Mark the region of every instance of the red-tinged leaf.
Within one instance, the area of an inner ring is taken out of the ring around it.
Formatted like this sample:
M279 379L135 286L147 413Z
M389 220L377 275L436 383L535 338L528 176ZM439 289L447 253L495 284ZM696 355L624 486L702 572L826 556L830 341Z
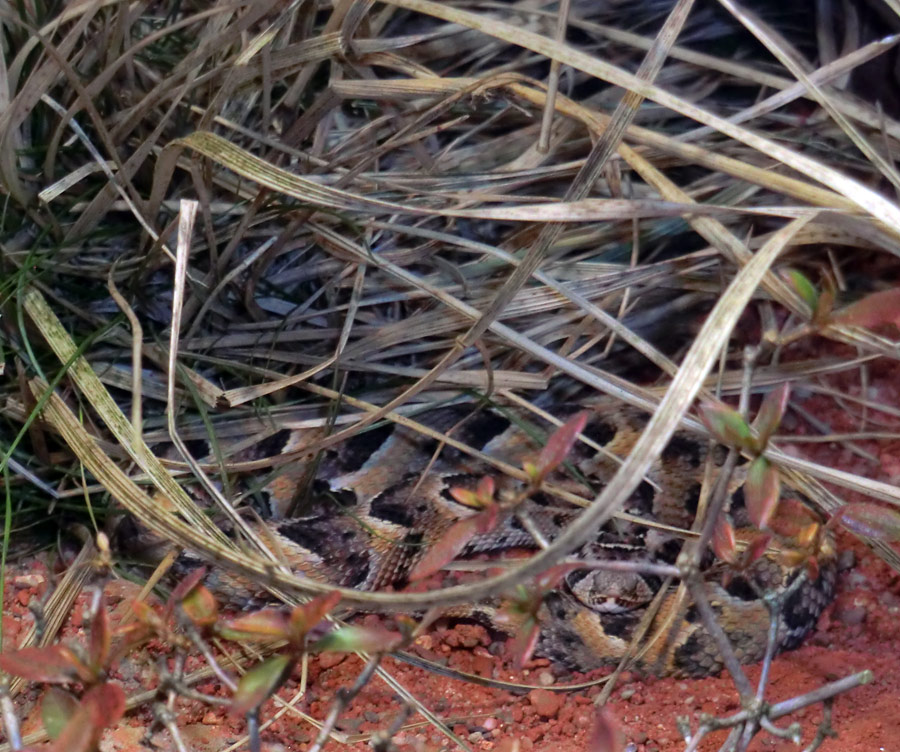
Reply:
M102 731L116 722L124 714L125 704L125 695L120 685L109 682L90 688L50 748L55 752L94 752L97 748Z
M281 687L289 677L295 662L291 656L283 654L276 654L246 672L240 679L232 701L231 711L238 715L243 715L257 708Z
M814 317L819 309L819 295L817 290L811 281L802 273L794 269L786 270L785 276L787 280L794 288L806 303Z
M89 689L82 698L82 707L86 708L91 722L95 726L101 728L112 726L122 717L126 708L126 699L124 691L120 684L113 682L104 682Z
M488 532L496 526L499 516L499 509L496 504L472 516L458 521L425 553L410 573L409 578L411 582L423 579L435 573L458 556L472 539L478 535Z
M823 528L819 522L811 522L806 528L802 529L795 539L797 544L801 547L806 549L811 548L814 544L821 543L820 537ZM816 545L817 550L820 545Z
M586 747L586 752L619 752L624 748L625 738L619 723L608 706L598 708L595 719Z
M743 567L748 567L761 558L765 553L773 537L769 534L763 534L755 537L748 545L741 557L741 563Z
M114 638L122 640L132 645L142 642L149 637L151 633L146 624L140 621L135 620L123 625L117 626L113 632Z
M476 495L482 503L483 508L494 502L493 501L496 488L494 479L490 476L484 476L479 480L476 490Z
M727 406L718 404L701 405L699 413L701 419L716 440L724 444L746 450L755 451L757 443L750 427L744 419L738 412Z
M722 561L729 564L735 564L737 560L736 538L734 528L728 519L723 514L717 522L714 529L710 545L717 557Z
M779 426L784 414L790 394L790 384L787 382L769 392L764 399L757 414L753 425L759 437L760 446L765 446L769 438Z
M275 609L263 609L233 619L223 624L218 631L223 638L234 641L270 641L284 639L289 639L291 630L288 616L282 611Z
M56 739L73 716L79 706L77 698L67 691L51 686L44 693L41 705L41 715L44 728L51 739Z
M289 620L292 644L299 647L305 638L306 634L325 618L339 602L341 598L340 592L333 591L316 597L304 604L299 605L292 610Z
M132 610L138 620L147 625L154 625L159 621L159 616L153 607L141 600L134 600L131 605Z
M64 645L52 645L45 647L32 647L0 655L0 670L12 675L18 676L36 682L63 684L75 681L92 681L96 675L85 665L74 651Z
M98 671L106 668L110 652L111 640L111 631L107 612L103 598L101 598L98 609L92 621L90 631L90 639L88 648L89 660L93 668Z
M820 572L818 560L816 556L809 556L806 561L807 575L810 582L815 582L819 577Z
M781 499L774 514L769 523L769 529L783 538L796 539L800 536L812 525L818 526L818 521L812 511L804 504L796 498L788 497Z
M481 508L481 504L477 495L474 491L460 487L454 487L450 489L451 496L459 503L471 508L477 509Z
M218 604L214 595L204 585L196 585L181 599L181 606L186 616L198 627L209 627L216 623L218 616Z
M515 658L514 665L517 669L521 669L530 659L534 652L537 646L540 633L540 625L536 618L530 616L520 626L512 643L511 650Z
M79 706L69 721L60 731L57 737L48 749L52 752L96 752L103 728L97 729L91 724L86 711Z
M833 286L827 286L821 293L819 297L818 307L815 315L812 322L818 326L823 325L832 317L835 300L835 291Z
M404 641L403 635L398 632L375 628L361 627L352 625L333 630L316 642L311 649L315 652L364 652L369 653L390 652L400 647Z
M847 307L835 312L831 317L831 323L843 325L850 325L870 328L889 323L900 327L900 286L868 295Z
M541 480L563 463L571 450L578 436L586 425L589 415L588 411L581 411L557 429L550 437L539 455L536 465Z
M840 524L855 533L878 539L894 541L900 540L900 513L893 509L867 502L847 504L836 515Z
M496 528L499 521L500 513L500 508L496 505L492 505L472 518L476 524L476 529L478 534L486 534Z
M207 567L200 567L184 577L174 588L167 602L165 607L167 614L171 614L174 609L174 605L185 598L205 577L207 573Z
M744 487L744 492L747 510L751 521L760 529L766 529L777 507L780 497L781 483L780 474L775 466L770 463L765 457L759 456L750 465Z

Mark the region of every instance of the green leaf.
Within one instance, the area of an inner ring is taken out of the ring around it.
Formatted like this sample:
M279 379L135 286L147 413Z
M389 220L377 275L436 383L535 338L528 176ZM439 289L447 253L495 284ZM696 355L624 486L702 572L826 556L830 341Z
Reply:
M813 318L817 314L819 306L819 295L817 289L809 279L798 270L791 269L786 271L786 276L787 280L794 288L809 307Z
M79 705L77 698L70 693L57 687L51 686L45 690L42 700L41 707L42 720L44 727L51 739L56 739L73 716Z
M756 417L753 425L759 437L759 445L764 448L770 437L777 429L783 417L790 395L790 384L787 382L770 391L764 398Z
M315 652L364 652L369 653L390 652L395 650L401 646L404 640L403 635L398 632L381 629L350 625L333 630L316 642L311 649Z
M295 661L292 656L285 654L276 654L246 672L241 678L232 700L231 711L236 714L243 715L257 708L281 687L291 674Z
M699 414L701 419L716 440L726 445L750 451L756 451L757 442L750 427L742 416L735 410L725 405L708 403L700 407Z
M836 516L839 522L845 527L855 533L883 540L896 541L900 540L900 513L893 509L867 502L849 504L840 509Z
M760 456L750 464L744 486L746 506L750 519L754 525L761 529L766 528L779 502L781 486L780 473L765 457Z

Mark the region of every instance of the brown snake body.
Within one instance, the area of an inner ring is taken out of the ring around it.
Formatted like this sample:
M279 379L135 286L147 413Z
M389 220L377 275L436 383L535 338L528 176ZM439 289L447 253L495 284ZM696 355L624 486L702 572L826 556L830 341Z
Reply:
M370 590L404 587L410 569L459 519L473 513L448 493L453 486L472 487L487 473L495 477L501 498L518 493L522 482L503 476L485 462L389 423L363 433L324 454L316 472L313 499L295 518L268 520L261 531L296 572L340 586ZM620 661L639 628L645 636L635 656L636 666L659 675L704 675L721 669L721 660L694 607L677 586L647 575L578 569L546 597L540 612L542 630L537 651L573 669L583 671ZM826 545L819 555L819 576L811 582L804 571L783 566L775 552L765 555L744 572L731 573L709 553L704 560L705 592L740 661L760 661L767 644L771 616L761 594L781 594L776 648L794 648L812 628L832 596L835 577L834 550ZM631 521L615 520L578 554L583 558L673 563L684 541L672 528L689 530L694 522L708 453L706 443L679 432L623 509ZM552 478L552 484L591 500L640 436L645 420L635 409L595 405L584 433L595 445L575 444L568 471ZM539 450L549 428L531 420L534 436L516 412L456 406L433 409L417 419L489 456L515 466ZM567 524L577 524L577 507L542 492L531 497L521 507L547 541ZM497 529L474 539L464 553L468 557L537 547L535 540L510 513ZM208 581L223 599L246 606L260 593L251 583L218 569ZM277 514L294 495L297 482L283 475L261 491ZM266 442L266 451L292 449L311 438L284 430ZM730 483L735 521L742 515L740 467ZM575 408L555 408L556 418L565 419ZM713 464L721 464L721 452L714 452ZM475 609L472 614L490 613L490 608Z

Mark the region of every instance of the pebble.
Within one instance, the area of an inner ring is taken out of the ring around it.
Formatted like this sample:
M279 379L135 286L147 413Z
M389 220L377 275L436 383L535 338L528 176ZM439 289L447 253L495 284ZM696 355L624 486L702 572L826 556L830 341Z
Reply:
M203 717L201 721L202 725L220 725L221 719L212 711L208 711Z
M357 733L365 719L360 717L353 718L341 718L334 724L337 729L346 733Z
M370 710L366 710L363 714L366 721L371 723L375 723L379 722L381 718L380 714L374 711Z
M845 549L839 554L837 562L837 567L839 571L846 571L852 569L856 563L855 553L849 549Z
M13 579L13 582L16 587L27 588L37 587L45 582L45 577L40 574L25 574L17 576Z
M556 716L562 704L563 698L559 695L543 689L535 689L530 692L528 696L529 701L538 714L546 718L552 718Z
M550 686L554 684L556 680L554 676L551 672L547 671L543 671L538 674L538 683L542 686Z
M621 690L620 695L621 699L626 700L630 699L637 691L633 688L629 687Z
M493 676L494 661L491 657L479 656L474 656L472 660L472 672L480 676L489 678Z
M325 652L319 655L318 660L319 666L323 669L331 668L343 662L347 656L347 653Z
M865 607L861 606L845 608L838 611L835 615L840 622L848 626L855 626L860 624L865 620L867 612Z

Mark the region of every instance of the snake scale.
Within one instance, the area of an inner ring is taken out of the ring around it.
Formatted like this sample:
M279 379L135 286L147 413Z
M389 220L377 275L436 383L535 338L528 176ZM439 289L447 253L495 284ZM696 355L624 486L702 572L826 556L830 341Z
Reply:
M309 500L293 518L277 519L296 494L299 469L270 481L257 493L273 512L261 531L296 572L340 586L371 590L404 587L411 568L458 520L474 513L451 496L453 487L473 488L485 474L495 478L499 499L518 493L522 482L503 475L485 461L390 422L363 432L322 454L316 470ZM635 657L637 668L659 675L702 676L722 669L719 653L692 604L677 587L654 576L583 569L571 572L545 598L539 613L541 629L537 652L573 670L584 671L619 662L639 627L645 630L644 646ZM706 596L742 662L760 661L766 648L770 614L760 594L781 592L802 577L782 600L777 643L779 651L798 646L832 598L836 569L833 547L828 543L819 554L818 578L811 582L804 570L787 568L771 550L744 572L731 572L709 552L702 561ZM626 520L615 519L578 553L579 558L674 563L685 539L670 529L690 530L697 510L708 453L707 443L685 433L677 433L625 506ZM538 452L553 426L513 410L457 405L430 409L416 420L494 459L518 467ZM590 417L583 434L594 446L579 441L570 454L567 470L550 477L551 484L590 500L617 469L617 459L628 455L647 419L637 410L603 402L589 407ZM518 555L539 545L513 514L508 514L494 531L472 538L463 557ZM578 507L542 492L531 496L521 508L548 542L568 524L577 524ZM213 570L208 582L223 600L247 607L260 592L253 585L222 570ZM265 455L296 450L312 440L308 433L284 429L252 450ZM742 514L741 466L730 480L731 512L737 526ZM556 406L552 412L563 421L579 407ZM722 463L726 450L718 446L711 457L714 466ZM489 609L472 609L472 615L491 613Z

